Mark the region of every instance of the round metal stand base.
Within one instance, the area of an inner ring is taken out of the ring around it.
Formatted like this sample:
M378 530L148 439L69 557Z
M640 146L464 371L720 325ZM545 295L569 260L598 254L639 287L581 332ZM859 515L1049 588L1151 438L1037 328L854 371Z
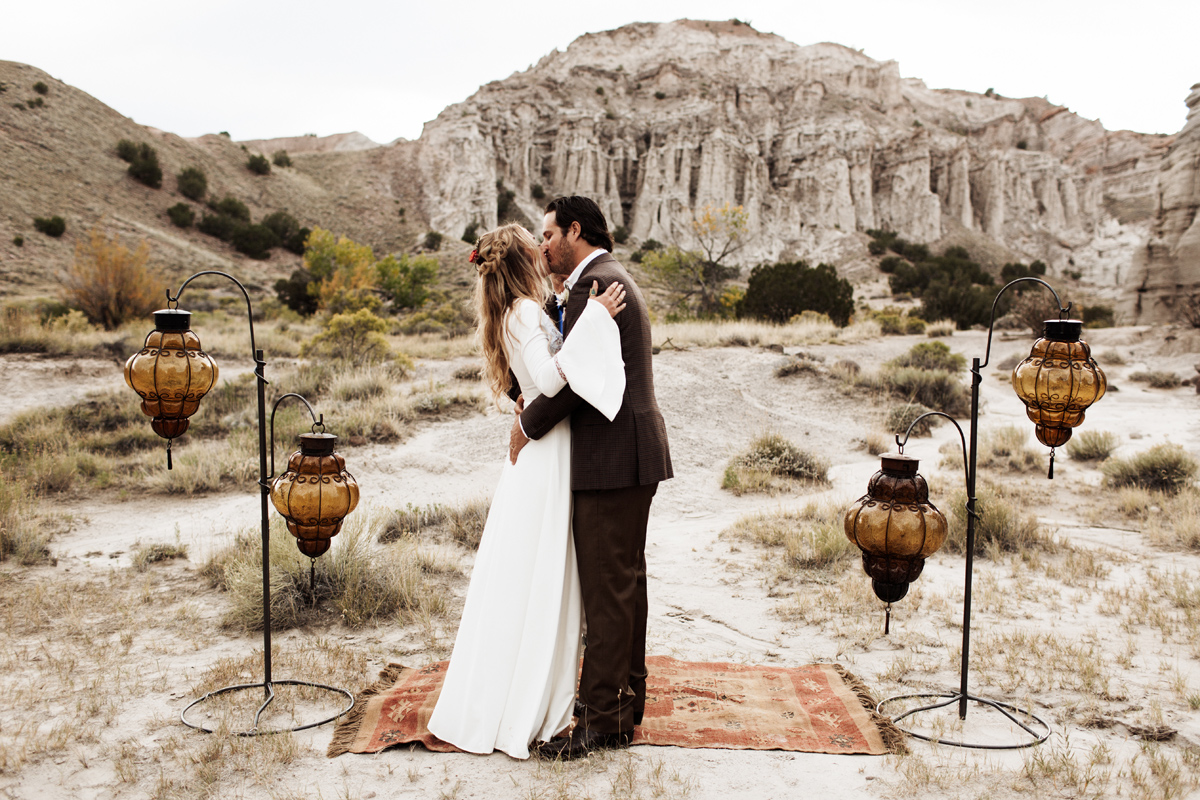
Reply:
M1043 720L1030 712L1005 703L969 695L965 699L984 706L983 710L994 709L1000 713L1032 738L1028 741L1011 744L984 744L956 741L920 734L897 725L900 730L912 737L945 745L976 749L1010 750L1027 748L1041 744L1048 739L1052 731L1051 726ZM940 699L941 701L909 710L895 717L889 717L894 724L907 717L924 712L935 710L960 702L965 696L961 693L939 693L935 694L914 694L889 697L879 702L875 710L883 716L888 716L882 708L889 703L912 699ZM1016 714L1032 721L1032 727L1019 719ZM1039 733L1035 728L1043 728L1045 733Z
M255 714L253 727L249 731L231 732L231 735L242 736L265 735L300 731L329 723L350 711L355 705L355 697L347 690L322 684L293 680L279 680L269 682L228 686L207 693L187 706L180 714L180 719L186 726L208 733L214 733L214 729L188 721L186 715L193 708L216 696L241 691L256 689L264 691L266 698ZM260 717L275 697L274 685L306 686L343 695L349 700L348 705L333 716L314 722L290 728L262 731L258 729Z

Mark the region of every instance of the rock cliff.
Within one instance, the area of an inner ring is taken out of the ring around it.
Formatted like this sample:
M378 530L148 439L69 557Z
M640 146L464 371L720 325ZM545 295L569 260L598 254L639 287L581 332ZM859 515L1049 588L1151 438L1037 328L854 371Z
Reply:
M612 221L627 227L634 241L650 238L686 244L692 211L706 204L739 203L749 212L752 242L741 254L745 261L797 257L832 260L850 269L865 253L863 230L885 227L920 242L966 244L990 261L1043 259L1059 275L1077 275L1088 294L1116 301L1136 295L1132 265L1156 228L1157 183L1171 137L1110 130L1039 98L1012 99L963 91L928 89L921 81L900 79L898 66L828 42L802 47L735 22L637 24L579 38L565 51L551 53L529 70L484 86L467 101L450 106L426 126L418 144L426 209L432 228L458 235L469 223L496 224L496 181L516 192L516 203L530 221L541 216L534 185L549 195L578 192L595 197ZM1162 318L1126 302L1134 321Z

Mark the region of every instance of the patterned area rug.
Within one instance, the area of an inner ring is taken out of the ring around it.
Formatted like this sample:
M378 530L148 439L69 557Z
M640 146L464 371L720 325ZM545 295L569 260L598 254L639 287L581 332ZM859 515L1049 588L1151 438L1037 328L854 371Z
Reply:
M865 685L837 664L816 664L794 668L687 662L667 657L647 658L649 675L644 723L636 729L633 744L701 748L779 750L837 754L880 755L904 750L904 735L886 719L873 712L875 703ZM432 751L452 752L458 749L432 735L426 727L439 695L447 662L439 662L417 670L393 664L382 671L378 682L361 693L354 709L339 722L328 750L329 758L346 753L374 753L400 744L419 743Z

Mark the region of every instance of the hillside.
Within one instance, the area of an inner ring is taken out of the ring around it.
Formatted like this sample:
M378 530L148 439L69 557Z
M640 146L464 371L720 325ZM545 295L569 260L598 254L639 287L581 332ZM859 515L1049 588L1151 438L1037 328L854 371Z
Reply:
M371 244L379 252L417 249L428 229L446 234L446 260L458 265L463 231L474 222L486 229L498 222L497 192L514 192L509 218L537 221L544 196L579 192L597 198L613 223L629 229L631 246L650 238L687 246L692 212L705 204L742 203L749 214L752 239L742 254L746 266L768 259L797 258L831 262L854 281L878 276L866 250L865 229L885 228L938 247L961 243L988 266L1042 258L1059 279L1070 277L1077 294L1114 303L1125 323L1169 321L1174 297L1200 289L1200 266L1185 255L1196 215L1195 128L1176 137L1111 130L1040 98L1015 99L959 90L929 88L918 80L900 78L899 66L829 42L802 47L738 22L640 23L582 37L527 70L488 84L428 122L419 140L378 145L357 133L236 143L219 134L188 140L142 126L31 67L0 61L0 82L9 85L0 112L0 269L6 294L44 291L71 257L73 237L100 219L128 236L148 238L158 261L175 272L215 266L265 278L291 270L297 257L277 251L268 262L248 262L229 247L197 232L172 228L163 212L180 199L172 176L185 166L198 165L208 173L213 196L238 196L258 218L276 209ZM157 146L167 176L162 191L149 190L128 177L113 148L122 137ZM247 153L289 149L295 166L259 178L244 168ZM69 231L59 242L31 232L33 216L64 215ZM43 108L25 107L37 79L51 85ZM25 236L24 249L10 243L17 233Z

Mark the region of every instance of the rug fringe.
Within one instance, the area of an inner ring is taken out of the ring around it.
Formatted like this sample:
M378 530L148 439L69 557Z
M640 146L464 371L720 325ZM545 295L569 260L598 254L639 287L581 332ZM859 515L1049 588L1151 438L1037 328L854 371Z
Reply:
M365 716L368 699L386 691L396 683L406 668L403 664L390 663L381 671L377 680L358 693L354 707L339 720L327 750L327 758L333 758L348 752L356 739Z
M849 689L853 691L878 728L883 742L888 751L895 754L905 754L909 752L906 734L895 725L892 720L876 711L877 701L865 683L843 666L836 663L832 665Z

